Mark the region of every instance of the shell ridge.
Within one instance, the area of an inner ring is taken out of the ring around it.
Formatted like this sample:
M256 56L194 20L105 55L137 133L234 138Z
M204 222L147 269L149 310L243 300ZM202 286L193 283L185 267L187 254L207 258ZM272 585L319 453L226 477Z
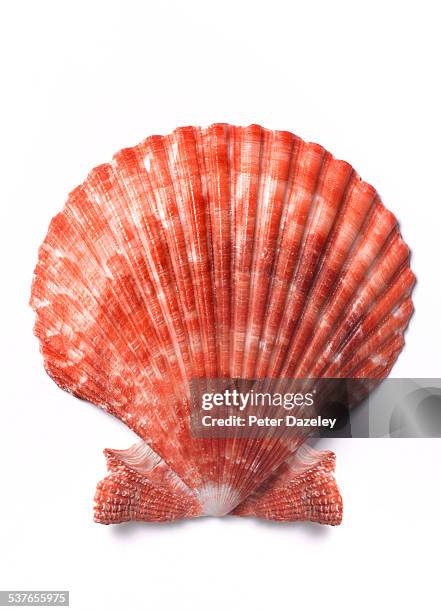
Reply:
M206 242L199 240L199 234L206 235L207 201L203 194L195 134L192 128L185 131L181 129L175 130L166 143L169 167L178 204L184 235L187 261L193 285L193 290L198 316L203 358L202 363L203 371L196 371L196 378L192 383L199 385L198 378L213 377L217 368L216 347L216 326L214 322L213 296L210 259ZM216 441L211 439L194 441L194 445L202 457L215 458ZM218 481L219 477L213 473L207 461L203 473L211 472L211 477ZM214 461L214 469L219 472L219 462ZM203 230L199 232L201 225Z
M306 373L308 361L315 352L320 350L329 340L329 335L336 332L340 321L344 318L352 323L357 303L362 300L373 283L371 276L377 265L381 263L381 257L387 251L388 246L394 235L395 218L387 214L383 218L374 216L370 220L369 227L374 227L378 222L383 229L380 241L375 245L375 250L367 242L365 237L357 246L357 266L353 266L353 259L347 260L328 303L326 319L322 315L320 328L307 348L298 369ZM379 201L376 205L380 211L385 210ZM314 373L318 371L319 367L315 367ZM323 359L323 353L319 360Z
M385 314L381 315L381 302L388 302L395 308L408 298L414 284L414 275L410 272L409 268L403 270L389 286L379 299L379 307L374 309L357 324L353 328L350 333L341 338L338 345L335 341L335 334L332 340L334 344L333 351L336 356L336 360L327 367L325 371L326 375L332 375L336 367L343 367L346 363L348 359L347 354L351 349L354 343L359 340L359 349L362 350L369 339L374 330L373 326L382 324L387 314L388 303L386 303L384 308ZM380 316L378 316L377 310L380 310Z
M146 247L134 217L134 210L132 206L137 200L137 192L134 185L133 167L127 167L127 156L132 157L133 150L127 150L114 158L113 171L111 178L112 183L121 200L125 203L117 217L121 218L120 225L126 220L130 224L127 231L131 232L140 245L145 247L141 252L142 261L140 267L144 266L150 282L156 289L148 300L143 288L142 269L132 267L131 271L143 300L144 305L153 326L154 332L150 338L156 338L158 358L164 361L169 374L170 383L176 397L180 396L185 379L181 378L181 368L179 367L179 341L174 335L174 329L170 322L170 318L166 316L168 309L165 303L169 292L164 290L159 280L159 273L154 262L151 257L150 249ZM186 433L184 445L181 434L176 442L179 453L183 460L188 460L188 411L185 403L173 401L175 412L169 410L167 428L172 423L177 430L184 429ZM135 170L139 178L139 167L136 163ZM144 200L144 212L148 206L148 201ZM164 294L163 301L157 298ZM178 358L170 359L170 354ZM165 424L163 428L164 435L166 435ZM175 346L175 354L171 351ZM153 362L157 359L153 354ZM127 212L127 217L125 217L125 208Z
M213 247L214 242L219 239L219 227L217 220L221 225L223 220L215 219L214 204L215 196L213 189L212 179L209 173L211 169L210 161L207 150L207 138L211 143L212 132L225 131L223 126L215 124L204 130L197 130L196 139L196 149L199 159L198 168L203 167L204 177L201 181L201 188L204 194L204 207L211 243L207 245L206 257L207 275L206 284L209 289L209 294L212 301L211 310L213 318L212 349L214 353L210 367L204 374L209 377L213 372L214 364L219 368L221 359L221 341L218 328L219 310L219 305L216 293L216 268L218 261L218 255ZM201 440L201 455L204 460L203 470L204 474L204 483L208 483L214 490L218 480L219 467L215 459L217 455L217 448L216 441L211 438ZM210 360L209 356L205 354L205 361ZM205 297L201 296L201 302Z
M252 296L248 321L247 339L248 343L247 350L248 360L246 365L245 378L253 378L255 374L257 355L259 349L268 301L271 275L273 270L276 257L277 242L285 199L285 194L287 189L294 144L294 136L288 132L267 131L263 155L265 163L261 170L261 177L257 208L257 232L255 236L253 259L251 270L251 292Z
M165 266L158 254L154 259L148 245L143 241L145 253L147 257L147 266L150 275L157 279L162 296L162 290L169 299L173 299L172 306L176 303L175 315L173 317L169 316L164 316L164 309L160 303L160 311L164 322L168 331L169 336L172 340L174 345L178 344L182 347L182 339L186 332L182 318L179 312L179 304L174 287L169 279L173 277L173 271L168 250L164 248L165 260ZM188 417L189 413L187 404L180 402L173 402L177 406L178 420L177 426L185 431L184 447L181 443L180 445L182 457L188 460L189 454L189 438ZM150 185L150 179L147 172L143 172L141 176L140 183L142 187L141 195L144 195L145 206L141 208L141 216L145 223L156 223L154 216L150 216L148 222L145 216L146 212L149 207L149 199L148 188L146 184ZM179 388L175 386L175 380L173 376L171 382L176 391L176 398L181 394ZM186 353L182 352L180 357L187 362L189 358ZM137 149L138 157L144 157L143 152ZM163 300L164 308L167 304L166 300ZM187 384L185 378L182 378L184 384ZM163 238L162 245L167 244ZM139 177L139 163L137 167ZM149 241L151 246L153 241ZM151 248L156 248L154 244ZM142 236L144 232L140 232ZM172 367L171 363L168 364Z
M260 350L256 365L256 378L263 378L267 374L264 357L268 340L271 312L270 304L277 303L278 297L276 293L278 287L276 285L281 253L283 247L289 208L289 200L299 155L300 153L302 142L300 138L293 134L293 138L290 163L287 181L283 198L282 212L277 240L275 256L271 272L271 277L269 291L269 295L265 312L260 343Z
M337 195L336 202L336 208L338 211L341 209L344 198L345 191L349 182L350 177L353 172L352 168L348 164L344 163L343 166L346 173L344 187L343 192ZM267 454L267 456L271 456L275 448L279 447L280 444L278 440L273 440L275 441L267 443L272 447ZM333 217L333 222L328 229L328 237L332 231L333 223L335 223L336 216ZM322 176L324 181L326 182L327 174L323 172L323 165L322 168ZM251 451L253 451L256 445L255 440L251 445ZM319 178L316 184L320 185L320 173ZM319 268L319 259L316 269ZM257 452L259 453L259 448L257 448Z
M99 174L92 171L84 184L85 194L90 196L92 201L95 200L99 202L101 188L106 198L106 188L101 179L102 173L101 168ZM103 241L100 250L101 254L98 259L98 267L102 266L106 266L111 280L115 278L113 273L117 273L116 280L122 280L125 271L123 267L119 266L114 269L109 268L109 264L114 262L111 247L108 249ZM134 277L131 263L124 253L124 250L121 248L123 244L109 223L106 220L106 226L116 248L118 255L122 260L130 272L131 277ZM136 334L143 338L143 331L138 328L136 321L127 315L130 311L130 298L127 294L127 287L125 283L121 283L121 291L119 298L123 296L126 302L121 302L129 307L125 311L127 320L130 326ZM144 371L145 365L140 362L137 353L129 341L126 346L131 346L132 352L139 365L139 371ZM160 371L156 362L152 360L151 365L158 379L160 376ZM112 171L110 164L106 164L106 175L110 175ZM114 207L109 197L106 203L114 211ZM112 282L109 282L109 288L114 294ZM114 218L118 219L119 215L115 209ZM144 346L149 347L146 340L144 337ZM89 248L89 252L93 253L93 249ZM96 187L100 188L99 192ZM93 244L96 248L96 243Z
M314 331L321 324L325 311L333 301L338 284L336 281L345 269L349 268L355 255L365 227L372 215L377 195L375 190L365 203L359 200L364 196L364 192L354 195L355 188L360 185L358 174L354 170L349 179L343 196L343 200L326 245L326 251L321 260L321 266L317 273L311 290L309 303L304 314L303 324L297 331L297 335L294 339L294 345L291 349L291 362L297 360L293 372L294 377L300 376L302 371L308 372L307 368L302 369L302 365L310 352L309 342ZM346 239L347 228L344 222L345 215L352 211L352 207L360 208L362 204L366 213L362 219L354 223L353 231L355 235ZM299 354L301 347L301 341L306 348L303 355ZM319 293L316 307L314 300L317 292ZM316 310L315 315L312 309L313 301ZM329 263L323 264L324 260L329 257ZM343 255L338 251L343 248ZM336 266L332 267L335 262Z
M258 177L254 185L255 192L253 195L253 213L254 221L248 247L247 246L246 236L243 236L244 246L244 250L242 258L248 259L249 265L247 276L246 300L243 336L242 346L243 346L241 370L237 373L240 378L247 378L247 366L249 355L249 335L252 300L251 301L253 286L253 271L256 264L256 252L255 248L259 225L260 206L262 182L260 177L262 176L264 167L265 154L268 138L268 130L259 126L259 136ZM252 443L250 440L243 439L236 437L232 441L228 449L230 459L241 455L245 461L244 466L245 470L247 466L247 454ZM230 471L227 477L227 483L231 490L235 490L239 484L241 476ZM243 159L244 154L241 150L241 158ZM242 134L245 128L241 128Z
M262 165L264 129L259 126L252 126L248 128L235 128L240 136L238 149L232 159L238 166L237 174L234 185L235 205L237 210L236 217L237 230L235 238L235 247L236 255L234 259L235 266L234 273L235 284L237 288L234 297L235 303L234 329L233 333L234 341L232 371L232 377L242 377L244 364L250 293L250 275L249 271L252 263L257 219L256 213L259 184L259 177Z
M157 293L149 300L146 295L144 288L145 284L140 277L137 268L132 263L134 246L130 249L130 253L125 253L124 244L130 242L127 235L129 231L134 236L138 236L138 231L133 219L131 203L134 199L129 197L130 191L124 181L124 177L120 181L121 173L121 167L117 159L114 159L109 176L109 181L118 197L113 198L122 206L115 207L115 216L118 224L116 232L112 232L124 258L142 303L151 322L151 336L156 339L156 345L160 355L156 356L151 350L153 343L146 338L143 327L138 332L142 340L146 353L151 355L151 363L154 368L167 368L174 384L176 379L175 370L167 355L166 340L161 333L162 327L159 323L158 317L163 318L163 310L160 302L157 298ZM151 267L147 267L148 281L154 287L154 274ZM146 264L144 250L142 263ZM124 221L131 225L124 226ZM152 312L154 307L156 313Z
M369 300L368 305L370 309L370 313L373 313L378 303L381 303L382 296L387 295L388 289L393 288L395 278L400 278L400 271L409 263L409 255L407 251L401 252L399 249L403 244L395 225L392 230L388 235L380 251L371 263L364 279L358 287L352 297L349 303L352 307L352 317L345 320L350 320L350 325L347 330L340 346L344 346L345 336L349 341L352 334L356 333L358 326L362 324L363 319L366 315L366 305L363 305L363 299ZM385 255L389 256L391 260L396 262L390 269L386 271L386 276L382 276L383 272ZM339 322L345 319L345 308L340 313L335 323L335 328L334 335L339 329ZM382 280L380 285L375 281L379 276ZM370 338L366 337L363 339L367 340ZM359 304L357 310L357 301ZM375 291L372 287L376 287Z
M102 172L97 178L92 173L85 185L87 192L91 193L92 197L97 197L99 202L99 195L102 188L104 191L104 197L109 197L102 181ZM131 279L135 277L134 271L127 257L124 256L124 251L123 246L118 235L108 223L109 232L115 244L122 254L123 259L130 272ZM136 336L142 338L146 353L149 354L149 345L142 329L137 326L135 317L126 316L131 328L133 326ZM119 297L119 303L123 305L127 303L126 313L130 312L130 295L127 291L127 284L122 282L121 290ZM132 352L138 364L139 371L142 372L146 370L146 364L141 362L136 350L131 347ZM154 358L150 362L157 380L161 378L157 363ZM155 418L160 430L166 435L165 425L160 418ZM110 252L104 248L105 261L109 262L111 257ZM107 166L106 179L112 174L113 170L110 166ZM116 209L114 216L119 224L119 215ZM113 205L108 203L112 211ZM122 295L127 302L121 300ZM110 286L112 289L112 282ZM131 346L129 342L128 346Z
M185 260L185 264L188 268L188 277L191 283L189 290L192 294L196 316L194 329L197 330L198 343L200 343L200 349L201 355L206 355L207 340L204 336L204 331L202 325L204 320L200 302L199 294L196 288L197 277L194 262L196 255L192 253L191 230L192 232L190 215L187 209L187 200L185 194L183 194L179 178L181 166L188 169L188 160L185 156L186 151L180 148L180 142L179 138L182 134L182 130L178 128L170 136L164 137L164 145L167 167L174 196L183 237L183 251L181 255ZM205 360L202 359L197 361L194 372L197 377L206 375ZM194 205L192 213L196 216ZM189 197L193 196L192 192Z
M233 199L235 211L231 222L236 225L236 232L233 236L233 255L232 259L234 286L240 289L231 294L232 304L235 308L232 321L233 333L232 363L230 375L234 378L241 375L244 361L247 324L250 294L250 276L248 271L253 255L256 226L256 212L260 172L263 149L263 140L264 130L259 126L251 126L247 128L233 127L233 133L230 163L230 207L233 208ZM237 458L245 442L236 437L225 442L224 448L219 451L224 453L221 468L222 479L230 491L234 491L237 484L233 473L228 468L233 458ZM232 181L231 171L237 164L237 170ZM257 168L257 172L252 171Z
M404 336L403 331L407 326L414 310L410 298L405 298L401 303L397 305L389 315L385 317L376 333L372 332L366 342L363 343L362 347L366 347L366 353L368 353L369 346L377 342L377 338L379 339L376 347L377 353L371 354L366 359L374 365L384 365L388 372L393 364L388 365L390 361L394 361L395 350L400 351L404 345ZM378 351L383 351L387 341L393 344L393 351L383 359ZM360 367L365 363L362 359L363 355L359 356L360 350L358 353L359 357ZM387 324L392 321L391 328L387 329ZM354 363L352 372L356 366ZM383 344L380 343L383 339Z
M351 371L350 366L353 370L356 365L352 365L355 357L362 358L365 352L370 352L365 357L370 359L374 364L378 357L374 350L381 350L384 343L389 340L393 336L399 335L403 336L403 328L407 327L408 322L412 314L412 310L409 303L408 292L410 288L400 295L396 302L392 305L392 311L385 313L383 317L376 321L376 328L368 329L365 333L363 340L359 343L356 354L350 354L346 361L342 361L342 374L348 373L348 377ZM379 342L377 346L374 345L378 338ZM365 320L360 321L360 327ZM400 318L404 313L404 319ZM391 321L391 325L386 325Z
M193 359L192 378L197 380L205 377L208 373L205 367L206 359L204 359L203 344L204 331L201 329L202 321L199 295L195 289L196 275L193 262L189 255L188 249L189 243L187 227L191 230L191 223L187 211L185 198L181 200L180 187L176 180L176 173L172 171L174 163L178 161L187 167L185 162L179 155L179 149L175 146L179 131L175 130L172 136L176 139L170 146L166 139L163 143L165 154L165 161L170 178L171 184L176 202L183 242L182 243L183 249L180 250L180 262L186 269L186 276L191 287L186 288L191 297L191 306L195 308L197 316L189 331L191 344L197 334L197 350L196 355L192 349ZM191 445L197 453L199 458L197 463L199 472L205 479L213 470L213 445L211 441L192 439ZM202 201L202 209L206 208L205 201ZM197 214L193 207L193 214Z
M219 370L219 358L217 348L218 344L216 318L214 266L213 243L212 237L213 233L212 220L210 212L210 199L208 172L204 149L204 137L203 130L198 127L193 129L193 134L201 188L201 194L204 205L203 213L205 218L206 232L202 237L203 243L201 247L206 253L207 262L206 281L207 295L202 298L206 308L209 308L212 320L208 334L210 341L210 354L205 356L208 365L207 374L208 378L214 378ZM209 455L212 457L219 456L218 444L221 442L211 439L201 441L201 452ZM221 466L216 464L217 478Z
M121 336L122 329L120 325L115 324L115 328L118 335L123 339L134 358L137 365L138 379L141 375L141 371L143 371L142 377L144 378L147 371L142 366L137 357L136 353L124 335ZM137 423L132 421L128 417L131 413L130 409L129 409L126 416L124 413L120 413L120 418L140 435L143 436L143 431L137 427ZM157 430L159 431L163 430L164 438L167 434L165 427L161 419L156 414L155 410L150 416L150 420L156 423ZM144 386L141 382L137 385L145 399L146 405L150 404L152 398L145 394ZM111 282L108 286L116 301L117 297L112 283ZM101 314L105 319L107 316L107 311L104 309ZM157 448L157 442L155 443L150 437L149 442L153 444ZM98 266L103 261L102 257L97 259ZM88 180L94 180L94 175L90 174ZM89 250L93 256L94 255L92 246L90 245ZM109 255L105 250L106 256L103 260L108 259ZM87 233L84 238L87 245ZM129 317L128 321L131 326L132 323ZM152 382L150 379L149 385L151 388Z
M356 378L373 378L377 379L384 378L385 373L388 373L397 355L401 350L403 346L403 342L402 337L398 334L394 334L382 342L380 338L380 347L375 356L375 360L368 356L368 357L350 371L350 375Z
M257 183L255 217L255 225L252 246L252 255L250 269L249 294L248 301L247 323L245 333L244 354L241 377L249 380L252 376L249 366L250 352L252 346L252 314L253 301L252 296L255 291L256 277L256 268L260 254L256 250L256 242L259 243L261 232L261 220L263 212L262 207L262 196L264 177L267 161L267 150L269 145L270 131L266 129L262 128L262 137L259 164L259 178Z
M230 307L230 280L229 276L230 266L231 241L230 226L231 219L230 210L230 197L228 153L229 141L229 132L224 124L214 124L202 132L202 140L207 178L208 206L210 211L213 251L212 270L215 319L217 332L217 348L219 371L219 378L228 377L229 371L228 355L229 349L229 327L231 318Z
M222 258L219 262L219 250L223 254L224 231L229 223L229 210L226 206L226 201L229 201L228 179L224 177L223 182L219 174L220 168L218 159L212 160L207 149L207 143L215 139L217 145L224 148L224 154L228 160L229 135L228 126L215 124L204 130L198 130L198 140L196 145L198 153L198 168L203 167L204 179L201 179L201 189L205 184L205 213L209 229L210 242L207 246L207 285L211 302L210 312L212 316L213 324L212 342L210 349L214 356L211 365L206 374L208 378L216 377L217 372L222 372L225 367L225 358L222 354L226 339L229 343L229 336L225 337L226 330L221 330L221 324L225 325L224 316L231 317L228 310L226 316L224 312L225 297L219 302L217 292L217 288L219 280L218 263L222 286L225 287L225 281L222 277L222 270L225 265ZM208 486L215 496L219 488L223 466L219 458L224 458L226 453L221 450L225 448L225 440L214 440L211 436L208 440L204 440L203 453L211 456L213 460L208 469ZM213 163L218 175L217 194L213 188L213 183L209 173ZM201 301L206 304L208 296L201 296ZM220 139L216 141L216 134L221 131ZM231 241L229 228L227 234L227 240ZM199 490L199 496L205 495ZM206 355L207 361L211 356Z
M344 208L347 192L354 172L351 166L345 162L341 162L330 156L327 160L327 166L323 172L314 197L316 201L314 214L308 229L307 239L300 257L299 269L303 268L309 272L305 279L295 278L295 286L300 294L300 300L296 300L296 316L289 334L287 348L283 359L280 364L280 372L282 377L290 376L293 361L298 358L296 342L297 336L304 323L305 310L308 306L308 299L314 295L314 289L321 270L323 259L328 250L328 246L340 214ZM310 261L311 265L305 264L305 260ZM339 184L339 189L335 186Z
M156 205L166 247L169 251L175 282L176 290L181 298L181 316L187 339L191 371L191 375L201 375L203 371L202 349L196 309L194 301L194 291L187 258L182 255L186 252L185 243L185 236L179 209L176 202L176 195L167 156L166 146L163 137L159 137L154 140L149 139L147 152L151 160L149 177L152 182L153 190L156 196Z
M158 296L164 295L164 299L158 301L160 310L168 332L168 336L176 354L176 361L183 381L185 379L185 365L188 361L188 355L181 338L185 333L180 316L172 316L172 308L179 312L177 295L171 282L172 273L169 252L164 250L164 262L161 262L156 243L151 239L149 243L146 238L152 231L152 223L155 228L155 223L149 195L149 180L147 171L141 172L139 160L140 150L135 147L128 151L135 156L136 164L135 169L136 179L130 172L131 168L127 167L126 158L115 156L118 164L127 169L123 175L123 181L127 190L133 194L133 206L129 203L129 212L134 232L144 250L144 260L147 272ZM173 372L173 367L170 360L167 340L162 333L159 339L166 353L169 366Z
M258 227L265 226L256 238L257 244L254 248L253 264L255 273L254 279L258 273L263 277L259 284L259 290L263 283L265 295L260 296L262 308L261 314L254 324L259 326L257 342L261 342L261 334L264 328L264 322L266 315L266 305L269 301L267 295L270 290L270 280L271 272L267 272L269 267L273 270L277 253L277 243L280 230L283 211L287 195L292 164L293 153L296 142L294 135L286 132L268 132L268 152L266 165L261 167L260 173L264 178L263 183L258 190L262 198L258 200L261 212L263 211L266 217L265 223L258 223ZM251 439L241 443L240 449L244 463L245 474L249 467L259 460L259 456L262 452L261 442ZM262 241L266 237L261 235L265 230L272 231L273 236L271 241L273 247L266 262L267 271L262 264ZM272 159L283 138L283 157L279 154L274 163ZM257 359L253 357L248 373L249 377L254 377L254 369ZM238 489L239 483L236 479L232 486ZM265 157L265 147L261 156Z
M271 310L267 309L267 315L263 332L263 340L258 363L258 377L271 376L270 361L279 334L281 322L289 299L293 279L305 229L309 208L309 200L301 195L305 193L304 187L308 179L308 169L314 178L322 165L322 151L320 147L318 149L320 153L320 164L314 169L312 152L317 152L303 141L298 138L298 150L295 161L295 167L291 173L285 209L286 220L279 235L280 245L278 250L276 266L274 272L272 300L273 304ZM314 155L316 164L318 155Z
M303 260L303 256L306 246L308 229L315 211L317 202L315 196L316 193L328 164L330 154L321 147L309 147L307 144L305 154L311 165L315 160L317 167L312 166L312 177L308 176L307 171L310 167L304 168L300 178L302 185L308 184L308 179L312 181L311 189L306 198L302 193L303 200L299 203L295 197L294 202L296 206L300 204L306 206L307 210L302 229L301 237L296 255L296 259L292 267L288 288L285 298L282 315L280 319L274 344L268 359L268 369L267 377L276 378L280 372L280 364L283 360L287 349L289 332L285 329L290 325L290 320L292 316L290 313L295 303L295 291L300 265Z
M244 471L245 473L243 477L246 484L249 488L252 479L253 469L257 464L262 472L267 475L271 469L271 461L273 469L276 469L286 456L288 451L281 440L276 437L272 438L266 438L260 446L253 438L244 442L245 447L243 452L245 460L244 465ZM319 183L323 173L325 159L328 154L321 148L318 148L321 154L319 171L315 177L316 185ZM302 235L302 247L305 240L305 230ZM261 201L259 197L258 204L261 213ZM260 171L261 177L264 173L264 166ZM260 215L257 222L259 228ZM261 182L259 185L259 193L261 188ZM265 147L262 154L265 155ZM255 265L255 257L252 264ZM266 131L267 137L268 140L268 131ZM266 456L266 461L262 458ZM306 222L305 228L308 226Z

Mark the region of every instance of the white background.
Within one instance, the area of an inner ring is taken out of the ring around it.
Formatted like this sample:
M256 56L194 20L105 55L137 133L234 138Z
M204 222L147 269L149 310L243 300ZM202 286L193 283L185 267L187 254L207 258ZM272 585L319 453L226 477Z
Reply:
M114 152L153 133L166 133L180 125L221 121L286 129L320 143L355 166L364 178L375 185L401 222L402 234L413 250L412 264L419 280L414 295L416 311L406 337L407 344L393 371L393 376L441 376L440 283L440 18L436 2L353 2L206 1L146 2L13 2L1 4L1 240L0 589L70 589L72 610L226 611L418 609L439 611L440 479L441 444L439 440L361 440L328 442L338 455L337 475L345 501L344 524L337 528L303 524L279 525L243 519L203 519L163 526L140 524L106 527L92 523L92 500L96 483L105 474L103 447L125 448L135 436L103 412L62 392L44 373L37 343L32 334L33 316L27 304L36 254L51 217L61 209L67 194L93 166L110 159Z

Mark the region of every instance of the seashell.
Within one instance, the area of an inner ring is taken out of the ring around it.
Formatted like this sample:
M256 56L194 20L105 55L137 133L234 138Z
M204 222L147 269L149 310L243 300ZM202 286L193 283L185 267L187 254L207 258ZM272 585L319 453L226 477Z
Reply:
M195 438L190 431L189 387L192 380L220 378L256 379L329 377L382 378L388 374L404 344L403 334L412 313L411 293L415 278L409 266L409 250L401 237L394 215L385 208L374 188L363 181L348 163L336 159L320 145L309 143L286 131L269 131L255 124L244 128L218 123L207 128L183 127L166 136L153 136L116 154L111 163L94 168L82 185L71 191L63 211L53 219L40 250L32 287L31 304L36 313L35 332L40 342L46 370L60 387L120 418L141 440L127 451L105 450L109 474L96 487L95 520L104 523L138 520L163 521L209 514L251 516L277 520L310 520L337 525L341 520L341 498L333 476L335 457L331 452L319 453L306 446L303 439Z

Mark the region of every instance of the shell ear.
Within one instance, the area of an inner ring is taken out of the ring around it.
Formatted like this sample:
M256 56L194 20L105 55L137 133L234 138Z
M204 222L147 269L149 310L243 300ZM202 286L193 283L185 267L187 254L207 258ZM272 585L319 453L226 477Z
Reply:
M99 523L112 524L133 520L155 522L170 521L200 516L200 506L192 491L183 483L169 467L148 445L141 441L126 450L105 449L104 453L106 457L109 474L97 486L94 503L94 520Z
M318 452L306 446L302 446L292 459L284 463L275 474L271 477L254 493L233 510L232 514L240 516L253 516L259 518L276 521L288 521L307 520L329 525L339 525L342 520L342 498L334 477L335 461L335 454L330 451Z
M98 483L95 496L94 507L94 520L99 523L106 524L114 524L133 520L151 522L162 522L171 521L198 516L191 499L186 499L181 495L174 494L162 488L153 485L145 478L140 477L131 471L112 473L104 479Z

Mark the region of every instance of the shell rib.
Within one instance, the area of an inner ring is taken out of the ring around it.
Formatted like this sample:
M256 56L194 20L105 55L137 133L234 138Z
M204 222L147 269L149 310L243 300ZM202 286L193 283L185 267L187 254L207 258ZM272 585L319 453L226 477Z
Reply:
M217 123L207 128L183 127L166 136L151 136L137 146L117 152L111 163L94 168L83 184L72 191L62 212L53 219L40 250L32 288L31 304L36 313L35 332L39 340L46 370L60 387L105 409L128 425L143 441L126 451L106 451L109 473L96 489L95 520L106 523L127 520L171 520L210 513L252 515L280 520L309 519L336 525L341 519L341 501L332 474L333 454L317 455L299 451L304 439L262 438L197 439L191 435L189 413L190 381L209 378L269 378L348 377L383 378L388 374L404 344L403 334L413 310L411 294L415 279L409 265L409 250L401 237L395 217L383 205L376 190L362 180L348 163L337 160L318 144L307 143L289 132L267 130L255 124L244 128Z

